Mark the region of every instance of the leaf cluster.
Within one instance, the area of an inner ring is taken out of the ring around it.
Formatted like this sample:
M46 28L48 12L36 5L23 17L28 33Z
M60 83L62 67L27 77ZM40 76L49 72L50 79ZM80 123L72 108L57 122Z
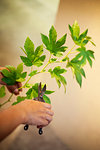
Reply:
M28 67L33 66L33 65L39 67L42 65L43 65L43 63L46 57L46 55L42 55L43 51L43 45L38 46L35 51L34 49L34 45L32 41L31 41L29 37L27 37L27 38L24 45L24 49L22 48L21 48L24 52L26 56L20 56L20 57L24 64L25 65Z
M26 96L19 96L17 97L17 101L12 104L15 105L18 103L20 103L20 102L25 100L26 99L33 99L34 100L37 96L38 98L38 88L39 84L37 83L33 84L35 85L29 85L28 83L28 86L26 85L29 89L28 90L26 93ZM54 93L54 91L46 90L44 95L43 96L44 101L47 103L51 104L50 98L46 95ZM42 84L42 89L44 85L45 84ZM31 87L30 88L30 86L31 86Z
M93 42L91 37L89 36L87 36L88 30L87 28L83 33L80 34L80 28L77 21L76 20L72 26L70 25L69 24L69 28L71 35L71 36L75 44L82 47L86 45L89 41L95 46L95 44Z
M28 72L23 72L23 63L22 63L18 65L16 69L15 67L8 65L4 67L8 68L6 69L1 70L2 73L4 77L2 78L2 82L3 81L8 85L13 85L17 82L21 82L25 81L25 80L27 73Z
M67 72L67 70L63 69L62 70L60 66L55 67L52 71L52 69L49 69L48 72L50 72L51 76L51 78L55 78L59 88L61 87L61 83L62 83L65 89L65 93L66 91L66 87L67 83L65 77L60 74L62 74Z
M47 35L41 34L42 41L46 47L47 50L52 54L57 57L59 57L63 55L63 52L65 52L67 48L67 46L62 46L65 44L66 40L66 38L67 34L66 34L57 41L57 33L54 27L55 26L52 26L49 31L49 37L45 36Z

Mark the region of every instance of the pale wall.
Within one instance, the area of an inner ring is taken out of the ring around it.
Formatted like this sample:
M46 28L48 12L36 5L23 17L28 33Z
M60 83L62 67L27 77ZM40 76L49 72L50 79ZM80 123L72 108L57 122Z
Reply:
M83 84L81 90L78 84L76 83L75 79L73 80L71 72L67 72L66 76L67 78L68 84L67 88L67 92L66 96L63 92L63 87L61 90L57 90L56 94L52 97L52 102L54 107L55 113L55 117L52 125L56 132L63 141L73 150L100 150L100 1L98 0L83 0L85 1L77 0L61 0L61 1L58 12L55 25L58 32L59 32L59 36L63 35L65 32L69 33L68 28L68 24L73 24L74 20L77 20L81 27L81 32L85 30L87 27L89 30L89 34L87 34L94 38L93 39L96 44L96 48L90 44L88 45L89 49L93 49L95 52L95 60L92 68L92 70L88 64L85 68L86 74L86 79L83 80ZM71 43L70 35L68 35L67 45L71 48L73 43L72 41Z

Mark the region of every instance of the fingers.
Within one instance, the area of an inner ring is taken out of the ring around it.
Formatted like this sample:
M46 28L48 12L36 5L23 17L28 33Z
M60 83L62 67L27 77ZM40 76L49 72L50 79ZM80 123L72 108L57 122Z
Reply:
M22 85L20 82L18 82L14 85L6 85L7 88L10 93L15 93L13 94L18 95L21 90L22 92L22 89L17 89L23 86Z
M16 95L18 95L19 94L19 90L17 88L12 92Z
M22 87L21 89L22 86L22 83L21 82L17 82L17 87L20 88L19 91L22 91Z
M46 108L51 109L51 104L45 103L43 103Z

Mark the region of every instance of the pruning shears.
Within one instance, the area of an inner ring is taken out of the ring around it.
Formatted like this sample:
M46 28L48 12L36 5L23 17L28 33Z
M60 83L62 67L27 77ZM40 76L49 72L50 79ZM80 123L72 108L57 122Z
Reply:
M41 85L41 81L38 87L38 97L34 98L33 100L44 102L45 102L43 98L43 96L46 90L46 83L42 89ZM24 130L28 130L29 126L27 123L24 127ZM39 128L39 133L40 135L43 134L42 128Z

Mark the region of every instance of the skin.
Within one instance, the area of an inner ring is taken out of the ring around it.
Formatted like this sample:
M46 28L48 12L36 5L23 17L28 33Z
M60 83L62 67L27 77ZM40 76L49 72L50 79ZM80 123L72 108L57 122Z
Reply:
M7 136L14 131L14 129L20 125L21 124L25 124L37 126L38 128L46 126L51 122L54 114L52 110L51 109L51 105L46 103L36 101L32 100L26 100L19 103L17 105L11 106L5 110L1 111L0 114L0 141L1 141ZM3 75L1 73L0 78L0 84L2 84L6 86L9 91L10 92L16 94L14 95L18 95L21 90L18 90L19 87L21 87L21 83L16 83L15 85L9 86L7 86L4 82L3 84L1 78L2 80Z

